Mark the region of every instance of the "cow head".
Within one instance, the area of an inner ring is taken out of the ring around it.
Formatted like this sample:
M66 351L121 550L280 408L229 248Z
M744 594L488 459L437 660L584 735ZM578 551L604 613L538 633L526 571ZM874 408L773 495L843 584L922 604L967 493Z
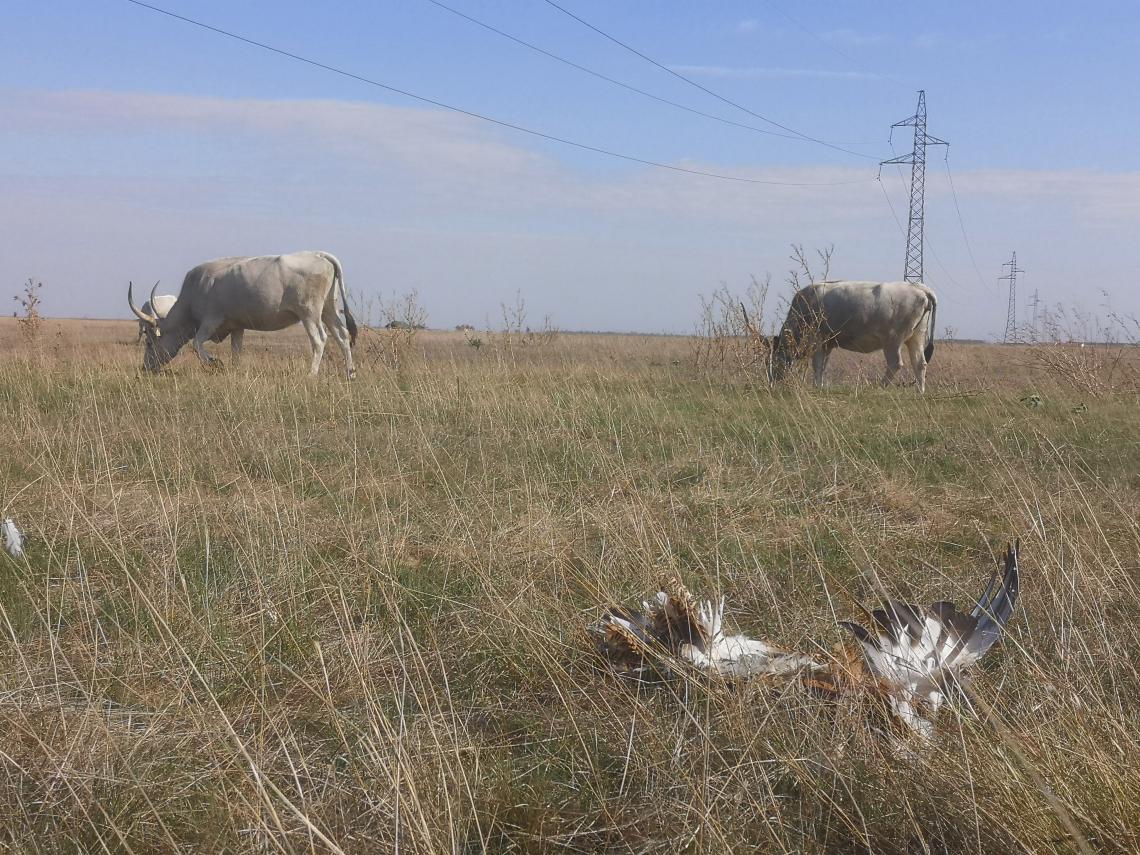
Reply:
M184 342L174 341L172 336L163 337L163 329L167 319L160 318L154 312L155 294L159 281L152 288L148 306L152 313L142 312L133 301L133 283L128 284L128 304L132 312L143 324L146 337L146 344L144 354L144 367L147 371L156 372L172 359Z
M772 336L770 340L768 373L770 382L777 382L783 379L794 360L794 349L790 334L782 330L779 335Z

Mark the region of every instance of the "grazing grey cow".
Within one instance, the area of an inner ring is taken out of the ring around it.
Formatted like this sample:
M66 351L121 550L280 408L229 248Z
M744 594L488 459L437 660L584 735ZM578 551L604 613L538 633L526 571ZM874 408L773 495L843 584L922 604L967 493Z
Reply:
M186 274L177 301L164 319L138 309L133 302L132 286L128 286L128 304L135 315L145 324L147 337L144 366L149 371L159 371L190 339L201 360L209 365L218 362L203 348L207 341L221 342L229 335L234 359L240 355L244 330L276 331L301 322L312 346L311 375L317 375L329 331L342 350L349 379L355 376L351 348L357 336L357 326L348 308L341 264L331 253L316 251L306 251L277 256L221 258L198 265ZM336 307L338 294L343 308L343 320Z
M932 290L922 284L905 282L823 281L805 287L795 294L780 333L772 342L771 380L781 379L796 356L812 353L815 386L822 386L824 373L831 352L836 348L866 353L882 349L888 366L881 384L888 385L900 366L904 345L908 352L918 391L924 393L926 367L934 352L934 330L937 300Z
M144 303L141 309L142 313L148 315L152 315L160 319L166 317L176 301L177 297L173 295L155 295ZM138 336L135 343L145 335L147 324L140 319Z

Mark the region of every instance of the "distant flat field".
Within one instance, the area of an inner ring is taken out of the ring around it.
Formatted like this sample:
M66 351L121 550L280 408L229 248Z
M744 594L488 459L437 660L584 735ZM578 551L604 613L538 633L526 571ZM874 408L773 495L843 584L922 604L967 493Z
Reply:
M501 361L494 345L511 345L513 362L533 364L571 360L591 366L628 358L630 367L693 362L695 336L607 333L558 333L556 347L534 346L523 333L511 337L499 332L420 330L407 347L413 361L473 364ZM929 376L934 387L975 382L987 388L994 385L1028 389L1036 380L1069 379L1080 389L1080 376L1090 364L1102 365L1119 387L1140 370L1140 347L1081 346L1077 344L1028 346L939 341ZM39 347L53 359L141 364L143 345L137 341L138 322L127 320L45 319ZM299 372L308 365L309 343L299 324L276 333L246 332L243 350L252 363L281 370L291 361ZM827 368L828 385L873 384L882 376L884 365L881 353L865 355L836 351ZM379 371L392 367L382 356L394 334L381 329L363 329L357 353L366 368L371 361ZM0 318L0 354L27 352L15 318ZM168 369L180 373L201 368L189 343ZM338 371L341 365L339 352L331 341L326 347L322 371ZM229 362L229 342L207 344L209 351ZM912 378L905 364L895 379L895 386L907 385ZM469 346L473 339L486 344L486 349Z
M925 397L915 394L904 367L894 388L878 389L882 355L837 354L822 391L805 383L806 368L771 388L750 340L628 335L362 331L356 350L360 378L347 382L337 348L328 346L320 378L306 378L308 345L299 328L247 337L244 363L208 371L188 347L160 376L143 375L135 321L45 321L32 337L11 318L0 320L0 516L11 516L29 537L24 558L0 557L0 847L33 852L727 852L1140 852L1140 423L1136 348L937 343ZM845 640L835 621L860 618L884 596L972 605L1012 537L1021 538L1023 591L1006 637L977 667L967 701L944 710L935 743L892 745L870 727L877 710L855 703L825 704L802 688L681 676L639 685L606 670L583 630L608 604L634 604L677 577L699 596L726 596L728 628L823 656ZM208 346L229 362L228 344Z

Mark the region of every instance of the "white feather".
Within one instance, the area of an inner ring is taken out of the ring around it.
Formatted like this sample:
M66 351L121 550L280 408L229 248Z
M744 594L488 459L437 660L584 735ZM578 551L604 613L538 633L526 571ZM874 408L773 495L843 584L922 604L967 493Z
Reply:
M893 711L902 722L924 739L933 739L934 730L932 720L946 699L940 687L946 671L958 672L960 663L956 662L948 670L945 665L959 639L931 615L926 615L920 638L912 645L909 634L899 630L897 643L888 634L880 634L873 641L861 643L869 670L877 677L881 678L890 686L889 701ZM928 716L919 713L924 701L929 712Z
M817 664L809 657L788 653L763 641L742 634L727 636L723 635L723 619L725 599L722 595L714 607L713 601L705 600L698 605L698 617L709 641L704 652L689 644L682 645L679 655L696 667L725 676L749 676L765 674L789 674Z
M4 519L2 527L3 531L4 549L14 558L18 558L24 556L24 536L17 527L13 519L10 517Z
M873 643L861 642L867 657L868 666L875 675L883 678L893 685L917 692L920 686L927 686L936 683L944 666L955 646L957 639L946 631L942 624L930 616L925 616L922 635L913 646L910 637L904 632L898 632L899 640L894 642L887 634L880 634Z

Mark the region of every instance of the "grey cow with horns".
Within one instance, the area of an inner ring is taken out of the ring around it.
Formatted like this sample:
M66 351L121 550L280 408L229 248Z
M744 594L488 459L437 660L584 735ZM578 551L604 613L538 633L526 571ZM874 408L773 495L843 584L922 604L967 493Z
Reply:
M203 263L187 272L177 299L166 318L138 309L133 301L132 284L128 288L128 305L145 327L147 338L143 368L158 372L191 339L196 352L207 366L218 362L203 348L207 341L221 342L229 335L235 360L241 353L244 330L277 331L299 322L303 326L312 346L311 375L317 375L329 333L341 349L349 379L355 377L351 347L356 343L357 327L348 307L341 264L333 254L320 251L306 251L277 256L229 257ZM338 295L343 309L343 319L337 307Z

